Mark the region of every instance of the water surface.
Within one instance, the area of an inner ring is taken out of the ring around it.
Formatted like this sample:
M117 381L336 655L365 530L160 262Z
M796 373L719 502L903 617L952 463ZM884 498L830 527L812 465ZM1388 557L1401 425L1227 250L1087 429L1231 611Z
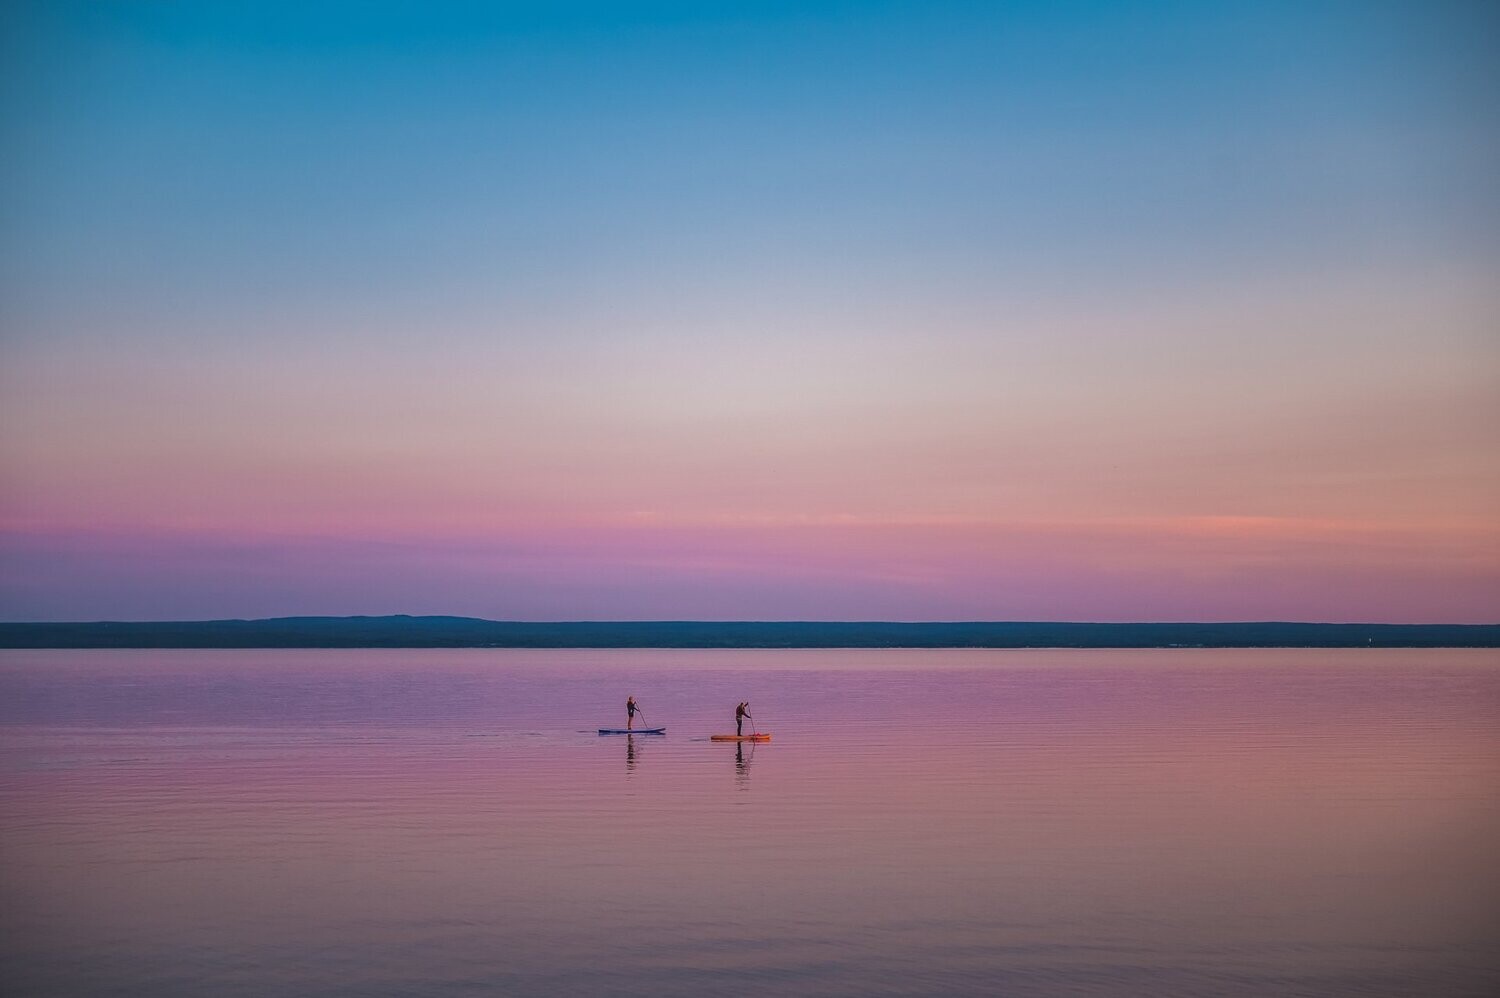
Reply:
M1350 650L972 651L175 650L6 652L0 656L0 984L12 995L201 995L698 994L733 988L796 994L1204 995L1209 994L1485 995L1500 992L1500 738L1500 661L1493 651ZM772 743L738 747L706 740L732 728L737 701L746 699ZM630 693L666 736L598 737L595 728L621 724Z

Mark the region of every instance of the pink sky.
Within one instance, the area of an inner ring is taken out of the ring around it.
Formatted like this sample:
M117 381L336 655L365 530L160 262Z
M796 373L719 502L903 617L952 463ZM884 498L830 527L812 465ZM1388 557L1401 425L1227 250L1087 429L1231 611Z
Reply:
M1237 298L1107 316L1032 310L991 330L935 327L904 335L851 322L820 337L742 332L699 340L685 332L609 340L585 356L562 344L459 337L429 353L367 329L307 342L184 341L168 355L36 342L13 349L6 394L6 608L17 618L252 616L303 613L447 612L506 618L1293 619L1461 622L1491 620L1500 597L1494 350L1474 330L1493 312L1482 295L1353 294L1334 302L1295 287L1247 315ZM1437 318L1442 333L1413 346L1403 332Z

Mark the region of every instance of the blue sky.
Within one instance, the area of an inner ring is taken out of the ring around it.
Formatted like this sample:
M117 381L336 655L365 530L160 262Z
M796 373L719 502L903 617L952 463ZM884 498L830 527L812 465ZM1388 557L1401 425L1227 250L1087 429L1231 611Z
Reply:
M172 300L253 301L269 293L303 299L373 292L383 296L557 295L648 280L691 281L740 295L751 279L805 292L807 266L825 293L896 283L1170 282L1320 265L1380 267L1494 256L1496 18L1481 4L793 4L283 5L209 4L40 4L13 14L11 86L10 286L21 294L85 300L96 290L157 312Z

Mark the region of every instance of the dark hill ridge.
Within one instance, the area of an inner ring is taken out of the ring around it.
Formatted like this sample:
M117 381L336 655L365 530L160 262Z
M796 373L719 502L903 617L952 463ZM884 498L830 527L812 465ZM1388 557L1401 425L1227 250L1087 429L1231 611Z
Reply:
M1370 624L1271 622L1207 623L664 621L583 621L549 622L495 621L469 617L398 615L161 622L0 623L0 648L218 648L253 647L770 648L986 647L991 648L1060 647L1089 648L1211 647L1500 647L1500 625Z

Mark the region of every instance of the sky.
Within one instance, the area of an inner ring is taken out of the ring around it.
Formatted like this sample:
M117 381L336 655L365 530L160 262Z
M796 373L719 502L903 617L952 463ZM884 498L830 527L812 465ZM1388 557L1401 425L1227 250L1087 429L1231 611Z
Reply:
M1495 623L1500 609L1500 6L1481 2L887 3L77 3L17 1L0 16L0 620L187 619L313 614L450 613L509 619L1282 620Z

